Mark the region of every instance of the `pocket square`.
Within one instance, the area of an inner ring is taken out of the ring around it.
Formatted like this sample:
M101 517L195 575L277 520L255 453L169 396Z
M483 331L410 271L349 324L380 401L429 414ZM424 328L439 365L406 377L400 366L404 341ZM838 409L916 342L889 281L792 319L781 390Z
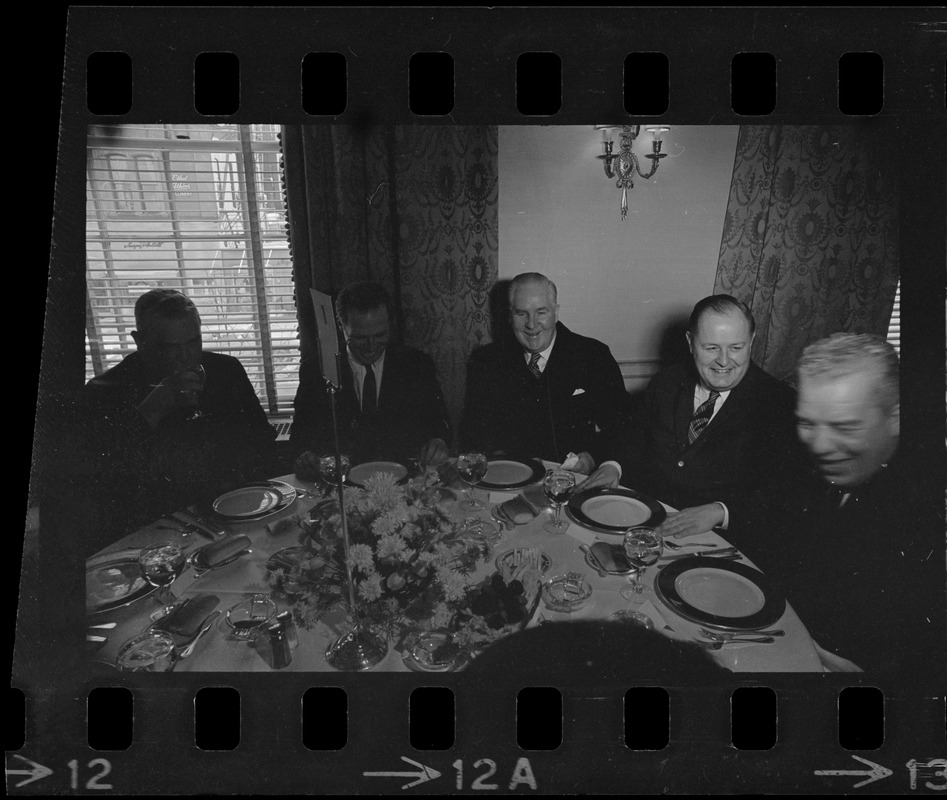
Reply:
M585 389L579 388L574 391L572 397L577 396L585 393Z

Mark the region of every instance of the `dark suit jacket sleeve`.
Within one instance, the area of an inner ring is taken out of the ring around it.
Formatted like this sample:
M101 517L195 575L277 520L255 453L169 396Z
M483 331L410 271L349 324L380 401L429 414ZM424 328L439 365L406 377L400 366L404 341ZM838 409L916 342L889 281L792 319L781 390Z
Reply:
M299 374L299 383L294 401L294 414L290 437L292 448L296 453L316 448L331 439L331 421L329 405L324 382L317 357L310 357L301 362Z
M589 451L598 465L607 460L619 460L621 452L621 444L625 437L624 430L628 406L628 396L619 366L607 346L601 345L595 348L595 361L594 374L598 376L597 382L593 384L594 397L598 410L594 425L599 430L593 437Z
M403 411L405 438L404 446L408 449L407 455L415 455L420 448L431 439L438 438L450 443L452 434L449 418L433 360L427 355L418 351L406 351L412 354L407 364L411 389L407 396L408 407Z
M459 434L460 449L490 453L505 449L516 449L515 444L518 440L518 431L512 430L513 421L507 396L510 384L503 354L498 344L489 344L474 351L468 360L464 408Z

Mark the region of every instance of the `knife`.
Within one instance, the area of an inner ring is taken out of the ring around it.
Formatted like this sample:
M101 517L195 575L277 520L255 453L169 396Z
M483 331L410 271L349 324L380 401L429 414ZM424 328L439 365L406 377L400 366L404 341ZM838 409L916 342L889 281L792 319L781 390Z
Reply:
M175 512L172 516L186 521L195 523L203 529L208 537L216 541L220 537L224 536L226 532L222 526L193 511L188 510Z
M742 558L736 547L731 547L713 551L690 553L678 553L662 556L662 560L669 560L685 558L715 558L719 557L728 558Z

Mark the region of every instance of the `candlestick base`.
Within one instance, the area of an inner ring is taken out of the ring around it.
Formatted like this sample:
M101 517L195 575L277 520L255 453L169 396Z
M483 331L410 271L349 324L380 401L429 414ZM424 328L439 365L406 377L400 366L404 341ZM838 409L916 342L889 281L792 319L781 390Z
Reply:
M329 646L326 652L326 661L333 668L340 671L364 671L370 669L378 663L387 655L388 645L384 640L376 636L359 624L351 631L344 634Z

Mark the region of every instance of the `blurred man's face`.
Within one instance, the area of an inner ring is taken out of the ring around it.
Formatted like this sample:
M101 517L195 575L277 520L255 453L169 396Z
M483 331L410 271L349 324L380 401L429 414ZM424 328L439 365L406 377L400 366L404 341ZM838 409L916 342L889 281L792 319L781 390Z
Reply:
M731 390L739 384L749 368L752 339L749 323L739 311L724 313L706 311L700 317L694 334L687 332L686 336L700 381L704 388L720 392Z
M554 338L559 307L555 302L551 288L535 283L527 283L516 288L511 297L510 309L513 330L516 338L524 349L530 353L543 351L547 349Z
M159 381L172 374L197 367L201 362L202 346L201 323L198 313L194 312L179 319L152 318L139 330L132 333L137 349L152 380Z
M355 361L364 366L372 365L384 352L390 339L390 328L388 311L384 305L366 312L350 311L346 322L341 323L349 352Z
M834 378L814 378L800 377L796 414L798 435L808 450L819 472L826 481L844 489L856 487L868 480L894 455L899 439L899 406L884 410L877 402L878 390L876 376L870 371Z

